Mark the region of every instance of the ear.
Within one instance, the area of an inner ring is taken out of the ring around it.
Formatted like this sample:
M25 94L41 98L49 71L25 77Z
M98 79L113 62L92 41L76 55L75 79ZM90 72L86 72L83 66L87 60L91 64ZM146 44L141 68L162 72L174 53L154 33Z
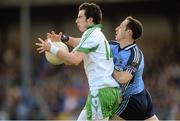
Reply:
M127 30L129 35L132 36L133 35L132 30L129 29Z
M91 17L87 19L88 23L93 23L93 18Z

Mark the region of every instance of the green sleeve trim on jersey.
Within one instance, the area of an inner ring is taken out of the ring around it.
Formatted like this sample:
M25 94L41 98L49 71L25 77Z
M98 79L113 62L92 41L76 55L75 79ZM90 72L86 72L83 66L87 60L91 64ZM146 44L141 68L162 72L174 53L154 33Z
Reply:
M94 52L95 52L99 46L99 43L98 45L90 49L92 50L89 51Z
M107 45L106 40L104 40L106 52L106 59L109 60L110 59L110 55L108 50L108 46Z
M78 51L86 53L86 54L90 52L95 52L99 46L99 43L98 45L92 48L84 48L80 47L76 50Z
M113 58L112 50L110 50L110 58Z
M78 51L83 52L87 54L90 52L90 49L86 48L79 47L77 50Z

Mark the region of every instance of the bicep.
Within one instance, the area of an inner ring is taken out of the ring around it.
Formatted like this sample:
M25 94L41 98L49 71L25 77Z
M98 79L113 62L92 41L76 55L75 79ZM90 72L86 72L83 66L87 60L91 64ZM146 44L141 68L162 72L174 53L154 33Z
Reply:
M60 48L57 55L60 59L61 59L65 61L65 64L72 65L79 65L85 56L86 54L82 52L76 51L68 52L62 51Z
M74 65L78 65L82 62L84 57L85 57L86 54L82 52L78 51L72 51L71 54L73 54L74 59L73 57Z

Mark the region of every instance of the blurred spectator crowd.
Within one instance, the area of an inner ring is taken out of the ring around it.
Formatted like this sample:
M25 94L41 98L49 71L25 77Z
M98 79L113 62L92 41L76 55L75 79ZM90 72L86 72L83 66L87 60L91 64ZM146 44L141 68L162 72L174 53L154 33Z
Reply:
M12 48L8 48L1 53L0 68L0 119L2 120L6 119L11 120L38 120L49 119L54 120L76 119L78 115L83 107L85 103L88 90L87 80L85 76L82 63L79 67L61 65L57 66L50 65L45 59L43 55L41 58L33 58L32 69L31 75L32 79L28 81L28 84L25 84L21 78L21 73L20 57L20 53ZM156 60L149 61L149 63L146 63L144 77L145 85L151 93L152 97L155 107L157 115L161 120L173 120L180 119L180 58L177 51L172 50L164 56L157 55ZM163 55L163 51L161 54Z

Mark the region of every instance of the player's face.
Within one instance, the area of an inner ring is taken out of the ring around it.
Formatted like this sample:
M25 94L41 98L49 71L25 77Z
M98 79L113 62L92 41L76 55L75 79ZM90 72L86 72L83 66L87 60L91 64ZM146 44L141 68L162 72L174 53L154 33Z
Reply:
M76 20L76 22L78 29L82 32L86 31L87 27L88 27L88 23L85 15L85 10L80 10L78 14L78 16Z
M129 21L125 19L115 30L116 32L115 39L119 41L123 39L126 39L127 35L127 32L126 27Z

